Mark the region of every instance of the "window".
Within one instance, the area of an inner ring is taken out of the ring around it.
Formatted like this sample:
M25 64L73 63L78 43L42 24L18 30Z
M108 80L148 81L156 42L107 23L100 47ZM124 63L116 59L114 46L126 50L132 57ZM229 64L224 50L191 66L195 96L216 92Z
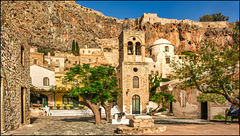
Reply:
M57 59L56 62L59 62L59 59Z
M43 86L49 86L49 78L48 77L44 77L43 80Z
M21 61L20 59L22 65L24 65L24 48L25 47L21 46L21 59L20 57Z
M89 62L91 62L91 59L89 59Z
M88 50L88 53L90 53L90 50Z
M63 78L62 80L62 84L65 85L67 85L67 83L66 79Z
M136 47L135 54L137 55L141 55L141 46L140 42L138 42L136 43Z
M136 72L138 71L138 68L133 68L133 71Z
M69 96L65 95L63 97L63 104L73 104L73 102Z
M128 47L127 52L128 50L128 55L133 55L133 43L132 42L128 42Z
M69 64L71 64L71 61L69 61Z
M136 76L134 76L133 79L133 88L139 88L139 78Z
M77 64L77 61L75 61L75 64Z
M182 59L180 55L179 58L180 59Z
M166 58L166 64L169 64L170 62L170 58Z
M85 50L81 51L84 53L85 53Z
M165 52L169 52L169 47L167 46L165 46Z
M160 72L156 71L156 75L159 75L159 73Z
M152 49L150 49L150 55L152 55Z
M37 64L37 59L34 59L34 64Z

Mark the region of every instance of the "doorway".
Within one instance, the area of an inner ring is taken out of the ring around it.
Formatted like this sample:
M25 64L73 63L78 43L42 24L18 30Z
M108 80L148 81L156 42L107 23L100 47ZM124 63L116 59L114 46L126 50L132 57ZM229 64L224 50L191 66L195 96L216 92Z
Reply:
M134 95L132 98L132 114L140 114L140 97L138 95Z
M202 102L201 105L201 119L206 119L207 121L208 117L208 106L207 102Z
M24 89L25 91L24 87L21 87L21 123L24 124L24 106L25 108L24 101Z
M75 103L73 100L73 107L78 107L78 103ZM76 101L79 101L79 98L77 97L72 98Z

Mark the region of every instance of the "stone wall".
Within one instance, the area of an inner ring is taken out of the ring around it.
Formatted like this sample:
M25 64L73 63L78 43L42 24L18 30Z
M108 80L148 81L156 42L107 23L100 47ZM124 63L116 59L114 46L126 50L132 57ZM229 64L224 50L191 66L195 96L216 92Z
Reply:
M178 23L176 24L181 23L188 24L192 26L194 26L194 25L199 27L208 28L208 27L215 28L221 28L228 27L228 25L227 21L210 22L200 22L187 19L182 20L172 19L160 18L156 15L158 14L146 13L148 14L144 13L141 18L142 19L137 19L140 20L136 23L141 23L139 24L143 25L148 22L151 24L158 23L162 23L160 24L164 25L168 23Z
M30 122L29 110L30 104L30 70L29 66L30 64L29 55L30 51L25 35L21 32L14 28L16 22L6 22L1 24L1 131L7 131L15 129L19 127L23 124L29 124Z

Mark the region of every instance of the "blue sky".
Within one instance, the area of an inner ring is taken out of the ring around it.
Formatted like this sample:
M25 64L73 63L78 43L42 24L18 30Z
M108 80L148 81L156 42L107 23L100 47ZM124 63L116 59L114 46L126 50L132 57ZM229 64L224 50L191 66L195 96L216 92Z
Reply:
M227 22L234 22L239 19L239 1L77 1L77 4L79 4L85 7L93 9L102 13L106 16L115 17L119 19L132 18L137 19L135 18L141 17L143 13L157 13L159 18L177 19L179 20L184 19L188 19L192 20L199 21L199 17L200 17L206 14L210 14L222 12L221 13L226 16L229 16L229 21Z

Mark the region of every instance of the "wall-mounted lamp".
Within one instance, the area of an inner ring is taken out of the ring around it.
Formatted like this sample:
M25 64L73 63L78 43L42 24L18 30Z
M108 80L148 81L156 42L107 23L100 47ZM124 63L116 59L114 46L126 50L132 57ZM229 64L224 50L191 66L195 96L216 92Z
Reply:
M130 89L127 89L126 94L128 94L129 90Z

